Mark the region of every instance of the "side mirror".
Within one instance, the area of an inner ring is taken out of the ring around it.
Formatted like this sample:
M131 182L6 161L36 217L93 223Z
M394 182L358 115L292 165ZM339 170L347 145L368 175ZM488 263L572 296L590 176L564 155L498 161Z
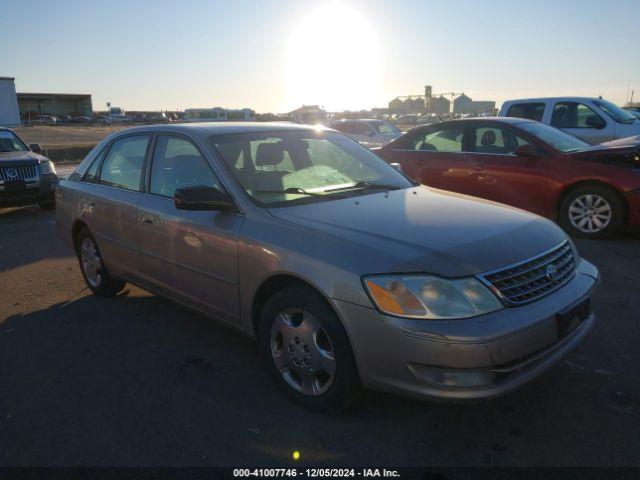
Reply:
M602 129L606 127L606 123L603 119L598 116L594 115L591 115L587 117L586 121L586 125L590 127L598 129Z
M515 151L515 155L523 157L536 157L540 156L540 152L538 150L534 145L530 144L526 144L519 146Z
M216 210L223 211L232 210L235 206L230 197L225 193L214 187L196 186L192 187L187 187L176 189L174 193L174 203L176 208L180 210L188 210L197 211Z
M392 163L388 164L399 172L402 173L403 173L402 167L400 163L394 162Z
M42 152L42 148L41 145L36 143L33 143L29 145L30 150L36 153L40 153Z

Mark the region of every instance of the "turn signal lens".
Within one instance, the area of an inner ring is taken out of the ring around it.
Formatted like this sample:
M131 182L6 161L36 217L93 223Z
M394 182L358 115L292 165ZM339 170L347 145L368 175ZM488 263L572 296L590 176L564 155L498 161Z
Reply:
M390 292L369 280L367 280L367 285L371 294L379 308L386 312L402 315L406 313L399 303L395 300Z

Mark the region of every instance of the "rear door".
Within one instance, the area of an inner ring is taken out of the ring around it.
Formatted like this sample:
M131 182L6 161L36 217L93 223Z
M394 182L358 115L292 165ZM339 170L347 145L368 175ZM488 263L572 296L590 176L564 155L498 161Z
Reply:
M209 310L229 321L235 321L239 315L238 286L238 234L245 217L231 211L189 211L176 209L173 198L174 191L178 188L193 186L214 186L224 191L224 187L201 149L187 136L165 133L157 136L153 150L153 157L147 175L147 191L138 204L138 217L142 258L142 271L145 279L167 294L180 297Z
M437 124L413 130L397 141L386 146L383 150L390 153L389 158L396 162L400 163L405 173L414 180L426 185L446 190L462 193L467 193L467 182L468 156L463 150L463 136L466 122L445 124Z
M469 161L468 178L468 193L474 196L510 205L540 214L544 213L548 207L547 202L548 180L545 168L545 158L542 149L539 157L523 157L515 154L516 149L520 146L533 143L532 141L511 127L489 122L470 122L467 141L465 145L468 150Z
M550 123L554 127L559 128L588 142L594 145L611 140L615 137L614 121L605 116L600 114L591 106L586 103L570 101L558 101L553 106Z
M151 135L142 133L123 136L113 141L103 155L97 159L85 176L90 175L85 193L82 197L83 218L88 225L97 242L105 266L114 274L136 275L140 267L139 245L136 209L141 193L143 164L148 151Z

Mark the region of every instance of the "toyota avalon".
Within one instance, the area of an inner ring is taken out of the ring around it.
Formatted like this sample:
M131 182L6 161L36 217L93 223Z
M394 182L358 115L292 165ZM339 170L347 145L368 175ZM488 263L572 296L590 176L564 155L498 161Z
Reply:
M355 141L334 130L290 124L202 123L147 126L120 131L103 140L57 189L57 224L61 234L74 245L85 281L94 294L113 297L129 282L187 305L256 336L265 366L289 398L313 410L335 410L352 402L363 387L421 398L464 399L490 398L511 391L544 371L581 342L596 321L589 300L598 280L598 270L581 257L564 232L551 221L522 210L416 184Z

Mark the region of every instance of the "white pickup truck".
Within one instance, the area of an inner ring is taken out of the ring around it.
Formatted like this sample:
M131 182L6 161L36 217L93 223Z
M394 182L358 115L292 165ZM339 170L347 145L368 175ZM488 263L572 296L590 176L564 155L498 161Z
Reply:
M594 145L612 140L640 135L640 121L630 112L625 110L606 100L600 98L578 97L557 97L553 98L540 98L513 100L504 102L498 115L504 117L514 117L525 118L542 122L563 130L576 136Z

